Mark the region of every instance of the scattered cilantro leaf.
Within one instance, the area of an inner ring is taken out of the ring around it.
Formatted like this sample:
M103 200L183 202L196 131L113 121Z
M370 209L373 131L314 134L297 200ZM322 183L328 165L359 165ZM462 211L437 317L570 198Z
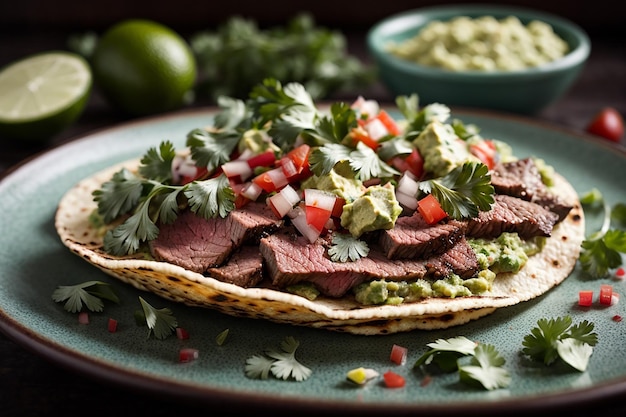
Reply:
M585 370L592 352L591 348L597 344L597 334L593 332L594 324L585 320L579 324L572 326L572 320L570 316L565 316L551 319L540 319L530 333L524 337L522 353L534 360L543 362L547 366L551 365L559 358L581 372Z
M490 209L494 201L494 189L491 184L489 170L485 164L470 161L454 169L443 177L419 182L419 188L424 194L432 193L447 214L452 218L457 220L475 217L480 210L486 211Z
M291 378L299 382L306 380L312 373L311 369L305 366L298 361L295 356L295 352L299 346L299 342L291 336L287 336L281 343L281 350L267 349L264 355L254 355L246 360L245 372L247 377L258 379L268 379L270 374L280 379L286 380Z
M173 316L172 311L168 308L156 309L140 296L139 299L145 319L145 322L148 328L148 338L152 332L157 339L164 339L174 332L178 324L177 319Z
M52 298L55 302L65 302L64 309L72 313L80 312L83 308L83 304L89 310L95 312L101 312L104 306L102 298L119 304L119 298L110 287L109 284L101 281L89 281L79 284L67 286L60 286L53 291Z
M337 262L355 261L363 257L367 256L369 252L369 248L366 242L354 237L350 234L338 233L333 233L330 247L328 249L328 253L332 261Z
M624 226L626 218L626 205L618 203L612 209L599 190L594 188L581 196L580 200L587 212L601 210L603 214L603 222L600 229L592 233L582 242L579 260L583 271L594 278L600 278L608 276L610 270L622 266L623 262L622 254L626 254L626 230L611 228L613 219L620 226Z
M478 384L486 389L491 390L508 386L511 380L509 372L503 368L505 360L492 345L477 343L470 340L463 336L446 339L439 339L428 345L431 349L418 358L413 367L418 367L432 364L437 365L443 372L451 372L458 371L460 381L472 385ZM462 363L462 359L470 357L468 363Z
M510 373L503 367L506 361L498 352L493 345L480 343L476 347L469 363L459 366L459 376L461 381L471 384L478 383L488 390L492 390L509 386L511 379Z

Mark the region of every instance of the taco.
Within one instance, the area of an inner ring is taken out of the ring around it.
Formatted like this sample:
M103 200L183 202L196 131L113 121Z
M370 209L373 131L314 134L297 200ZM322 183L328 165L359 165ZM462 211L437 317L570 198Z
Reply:
M176 151L169 141L148 150L143 157L116 165L79 182L61 198L54 223L61 240L70 250L108 274L135 287L184 304L217 310L230 315L365 335L389 334L417 329L430 330L460 325L546 293L565 279L576 265L584 235L584 216L576 192L566 179L535 157L517 158L506 143L481 137L478 127L451 120L448 107L434 103L419 110L416 96L397 98L401 118L360 97L353 104L337 103L319 111L302 86L268 80L255 89L248 100L222 99L212 126L189 132L185 151Z

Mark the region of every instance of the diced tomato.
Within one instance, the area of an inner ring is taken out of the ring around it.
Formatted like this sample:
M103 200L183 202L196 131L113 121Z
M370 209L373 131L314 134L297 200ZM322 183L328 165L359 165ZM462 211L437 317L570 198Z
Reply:
M400 375L396 373L391 371L388 371L383 374L383 376L386 387L391 388L399 388L404 387L406 383L405 378Z
M356 128L351 131L350 135L351 135L355 143L360 141L365 145L374 150L378 149L379 143L375 140L362 128Z
M331 211L314 206L306 206L306 220L309 225L317 230L321 232L324 228L331 215Z
M578 302L579 306L586 307L590 307L593 303L593 295L594 297L593 291L589 290L583 290L579 291L579 300Z
M612 318L613 321L617 322L621 322L623 319L624 318L620 315L614 315Z
M189 334L184 328L178 327L176 329L176 335L178 339L183 340L189 339Z
M626 277L626 272L624 268L620 267L615 271L614 276L619 279L624 279L625 275Z
M337 197L333 194L322 190L314 189L305 189L304 194L306 217L307 223L317 230L322 231L325 225L331 216L336 204Z
M118 321L112 318L109 318L108 321L107 326L107 330L111 333L115 333L117 330Z
M309 242L314 243L320 235L321 231L316 229L309 224L307 222L305 210L302 207L298 206L289 213L292 223L301 234L308 239Z
M197 349L191 348L184 348L179 351L179 361L184 363L189 362L196 360L199 356L199 352Z
M265 192L270 193L281 189L288 184L287 178L282 170L282 168L278 167L264 172L258 175L251 180L262 188Z
M343 208L346 203L345 199L340 197L336 197L335 202L335 204L331 213L331 216L337 218L341 217L342 211L343 213Z
M592 134L596 135L614 142L619 143L624 135L625 130L623 117L615 108L607 107L598 112L590 122L586 128L586 131Z
M443 209L435 197L431 194L430 194L418 201L418 209L420 213L427 223L431 225L436 223L446 218L447 214Z
M380 120L387 130L389 134L396 136L400 134L401 132L395 120L384 110L380 110L380 111L376 117L379 121Z
M287 155L293 162L299 174L306 166L310 165L309 164L310 146L306 144L302 144L290 151Z
M424 171L424 160L422 156L417 149L413 149L413 151L407 156L405 160L407 164L408 171L412 173L416 178L422 178Z
M610 305L612 304L613 294L613 289L612 285L606 284L605 284L600 285L599 303L603 305Z
M273 166L276 160L276 157L274 153L270 148L264 152L260 154L250 157L247 161L249 168L252 169L259 167L268 167Z
M398 365L404 365L406 362L408 351L409 350L405 347L394 344L392 348L390 356L390 360L394 363Z
M493 169L496 163L498 155L497 154L497 149L494 142L490 140L482 140L484 141L477 142L470 145L469 149L471 153L482 161L490 170Z

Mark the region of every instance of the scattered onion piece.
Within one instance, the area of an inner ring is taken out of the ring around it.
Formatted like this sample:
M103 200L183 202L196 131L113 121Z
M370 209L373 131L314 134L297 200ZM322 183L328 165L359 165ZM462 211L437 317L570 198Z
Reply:
M363 385L375 378L379 376L378 372L372 369L368 368L359 367L348 371L346 376L348 380L354 383L359 385Z
M407 359L408 349L405 347L394 344L392 348L390 356L390 360L394 363L398 365L403 365L405 364Z
M81 324L89 324L89 316L88 312L84 311L81 311L78 315L78 322Z

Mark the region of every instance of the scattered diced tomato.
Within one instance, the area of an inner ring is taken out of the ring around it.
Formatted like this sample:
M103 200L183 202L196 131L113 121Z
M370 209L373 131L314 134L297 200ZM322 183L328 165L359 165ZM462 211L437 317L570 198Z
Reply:
M178 339L183 340L189 339L189 333L184 328L178 327L176 329L176 335Z
M593 303L593 295L594 297L593 291L589 290L583 290L579 291L579 298L578 305L584 307L588 307L592 305Z
M390 360L394 363L400 365L404 365L406 362L408 351L409 350L405 347L394 344L392 348L390 356Z
M89 315L87 311L80 311L78 315L78 322L81 324L89 324Z
M611 305L612 303L613 289L612 285L606 284L601 284L600 287L599 303L603 305Z
M609 140L613 142L620 142L624 134L625 129L624 126L624 121L622 115L614 108L607 107L598 112L591 121L586 128L586 131L590 133Z
M616 278L621 279L623 279L626 275L626 271L623 269L625 268L620 267L619 269L618 267L614 274Z
M107 329L110 333L114 333L117 331L118 321L112 318L109 318L108 320Z
M441 206L435 197L431 194L430 194L418 201L418 209L420 213L427 223L431 225L434 224L447 217L447 213L443 210Z
M623 319L624 318L620 315L614 315L612 318L613 321L617 322L621 322Z
M391 388L399 388L404 387L406 383L405 378L400 375L396 373L391 371L388 371L383 374L383 376L386 387Z
M179 361L182 362L190 362L196 360L199 356L199 352L197 349L191 348L184 348L179 351Z

